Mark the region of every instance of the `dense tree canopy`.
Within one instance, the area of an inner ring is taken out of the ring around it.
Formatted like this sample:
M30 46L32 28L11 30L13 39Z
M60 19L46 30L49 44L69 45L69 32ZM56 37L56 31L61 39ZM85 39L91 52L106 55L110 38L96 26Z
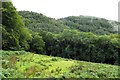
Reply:
M19 11L19 13L22 17L23 16L25 23L26 21L26 26L30 29L36 32L36 31L39 32L45 31L54 33L58 33L64 30L65 29L69 28L68 27L64 25L52 18L47 17L40 13L41 14L38 13L26 11Z
M40 33L30 31L33 37L31 42L29 43L30 47L29 51L37 53L43 53L44 49L45 43L42 38L39 34Z
M117 34L111 35L110 36L106 35L99 36L92 33L80 32L76 30L64 30L63 32L59 34L55 34L51 33L50 32L46 33L46 38L44 34L43 39L45 41L46 45L45 44L46 49L45 50L47 55L50 55L63 57L75 59L88 61L97 62L108 63L113 64L117 64L118 62L118 51L120 48L120 44L118 40L118 36ZM113 37L114 35L114 39Z
M3 37L1 38L3 39L2 43L3 47L1 48L5 49L9 50L7 49L13 50L28 49L29 47L28 43L31 39L32 37L30 33L28 31L26 27L25 29L25 26L21 16L20 16L11 2L3 2L2 5L2 26L3 24L2 28L3 32L2 30Z
M120 24L120 23L118 23L114 21L107 20L102 18L91 17L85 16L70 16L68 17L59 19L58 21L61 21L62 23L63 24L70 27L72 29L76 29L80 31L87 32L91 32L97 34L103 35L104 34L110 34L117 33L117 30L114 30L114 26ZM113 23L115 24L112 24Z
M64 29L68 29L77 30L84 32L90 32L101 35L108 34L106 35L113 34L117 33L117 25L119 25L120 23L116 22L117 21L112 21L101 18L92 17L86 16L70 16L65 18L61 18L57 20L47 17L40 13L40 14L38 13L26 11L20 11L19 14L24 17L24 21L26 22L26 25L28 28L38 32L41 32L41 30L48 31L54 33L58 33L64 30Z
M98 18L93 17L77 16L78 17L72 16L68 17L59 19L57 20L50 18L38 13L26 11L20 11L19 14L13 6L11 2L7 3L3 3L2 12L3 13L2 18L3 21L2 26L2 31L3 37L2 35L3 41L2 40L3 49L6 50L21 50L21 49L33 52L40 54L43 54L62 57L88 61L113 64L118 64L118 50L120 50L120 44L119 39L120 37L113 28L114 28L114 25L109 22L109 20ZM120 23L112 21L117 25Z

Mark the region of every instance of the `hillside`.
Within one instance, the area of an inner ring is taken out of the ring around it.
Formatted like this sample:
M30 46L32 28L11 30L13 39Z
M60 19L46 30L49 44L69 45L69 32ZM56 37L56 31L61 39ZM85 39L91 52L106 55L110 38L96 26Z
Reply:
M80 31L87 32L92 32L93 33L102 35L106 34L109 35L107 34L112 34L117 33L118 29L118 26L120 23L119 23L115 21L107 20L103 18L99 18L90 16L84 16L80 15L82 16L71 16L59 19L57 20L59 21L63 22L61 23L63 24L70 27L72 29L76 29Z
M45 54L50 56L50 55L64 58L68 58L77 60L81 60L94 62L99 63L104 63L118 65L119 63L118 51L120 48L120 44L118 40L119 36L118 34L114 34L110 31L108 31L113 29L112 22L108 24L108 20L97 18L93 18L91 22L92 17L88 17L78 16L80 17L71 16L63 19L59 19L57 20L47 17L42 14L36 13L35 12L23 11L17 12L15 8L12 4L13 3L3 3L2 13L3 13L2 17L3 21L2 26L2 49L5 50L24 50L32 52L39 54ZM105 33L100 31L100 33L94 33L94 31L98 30L98 28L106 30ZM77 29L73 24L73 23L79 27L81 28ZM81 29L84 29L86 31L81 31ZM103 34L105 35L101 35L101 33ZM105 34L109 33L109 35ZM68 24L65 23L67 22ZM86 28L88 27L89 29Z
M56 19L50 18L40 13L31 12L27 11L19 11L19 14L23 17L27 28L28 28L36 32L40 32L45 31L54 33L58 33L64 30L64 29L68 29L69 27L62 24L58 21L54 20Z
M103 35L104 34L113 34L117 33L118 29L118 26L120 23L116 22L117 21L112 21L101 18L94 17L90 16L71 16L63 18L58 19L58 20L51 18L48 17L40 13L40 14L38 13L26 11L19 11L19 14L25 19L26 25L28 28L33 30L39 32L42 30L44 31L48 31L54 33L58 33L64 30L65 29L69 29L76 30L84 32L91 32L97 34Z
M1 26L0 24L0 28L2 31L2 50L4 51L0 51L2 66L0 70L1 74L0 73L0 78L101 78L118 78L118 72L120 58L119 54L120 46L120 35L116 34L117 32L117 26L119 23L114 21L110 21L105 19L98 18L85 16L70 16L65 18L57 19L50 18L40 13L31 12L27 11L22 11L18 12L11 2L4 2L3 1L1 11L2 9L2 20L3 22Z
M42 46L43 50L43 54L61 57L64 58L68 58L77 60L81 60L93 62L102 63L113 64L117 65L119 64L118 51L120 47L120 44L118 40L119 36L117 33L117 26L119 23L114 21L106 20L107 19L93 17L87 16L71 16L64 18L63 18L56 20L52 18L50 18L40 13L31 12L27 11L20 11L19 14L23 17L25 24L27 27L29 29L35 32L39 33L39 34L42 38L43 41L45 46ZM37 44L44 44L42 43L40 43L37 39L35 43L34 41L35 47L31 47L33 46L31 45L30 51L37 53L41 53L41 49L40 51L38 47L42 47ZM45 25L42 25L43 24Z
M98 63L94 63L82 61L80 61L69 59L62 58L58 57L54 57L50 56L36 54L28 52L22 51L0 51L0 56L2 53L2 76L0 73L0 77L13 78L118 78L118 66L105 64Z

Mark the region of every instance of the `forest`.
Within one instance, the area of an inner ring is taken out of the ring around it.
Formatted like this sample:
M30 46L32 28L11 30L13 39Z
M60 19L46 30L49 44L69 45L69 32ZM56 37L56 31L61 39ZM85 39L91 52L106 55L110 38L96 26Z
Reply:
M6 78L61 78L117 78L119 77L119 73L118 69L120 66L120 56L119 52L120 48L120 36L118 33L118 25L120 25L120 23L116 21L106 20L106 19L89 16L70 16L63 18L57 19L51 18L46 16L41 13L38 13L30 11L17 11L15 7L13 6L12 2L2 2L2 8L0 8L2 12L2 25L1 23L0 28L2 31L2 50L0 50L0 54L2 55L2 74L0 74L1 77ZM90 64L91 64L90 68L87 73L87 71L86 71ZM96 69L96 71L95 72L93 68L92 70L93 65ZM103 72L99 72L103 69L104 69ZM62 66L59 64L62 64L66 66ZM26 62L24 65L21 63ZM50 65L52 66L54 67L50 67ZM54 70L52 69L56 69L56 71Z

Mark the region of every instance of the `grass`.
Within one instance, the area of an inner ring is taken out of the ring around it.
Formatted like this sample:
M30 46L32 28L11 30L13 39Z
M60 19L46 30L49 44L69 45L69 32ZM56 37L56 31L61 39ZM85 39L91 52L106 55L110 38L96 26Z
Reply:
M22 51L0 51L0 54L2 54L2 74L0 74L0 77L5 78L118 78L118 68L120 68L120 66L104 64L100 63L95 63L83 61L74 60L70 59L68 59L57 57L48 56L44 55L36 54L28 52Z

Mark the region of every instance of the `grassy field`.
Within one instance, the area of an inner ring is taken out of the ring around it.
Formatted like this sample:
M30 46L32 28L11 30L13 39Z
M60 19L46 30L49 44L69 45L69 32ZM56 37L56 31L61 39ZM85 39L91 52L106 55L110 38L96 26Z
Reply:
M99 63L94 63L82 61L75 60L62 58L58 57L47 56L45 55L36 54L28 52L22 51L0 51L0 54L2 54L2 69L0 69L2 73L1 75L0 73L0 77L5 78L118 78L118 68L120 68L120 66L111 65Z

